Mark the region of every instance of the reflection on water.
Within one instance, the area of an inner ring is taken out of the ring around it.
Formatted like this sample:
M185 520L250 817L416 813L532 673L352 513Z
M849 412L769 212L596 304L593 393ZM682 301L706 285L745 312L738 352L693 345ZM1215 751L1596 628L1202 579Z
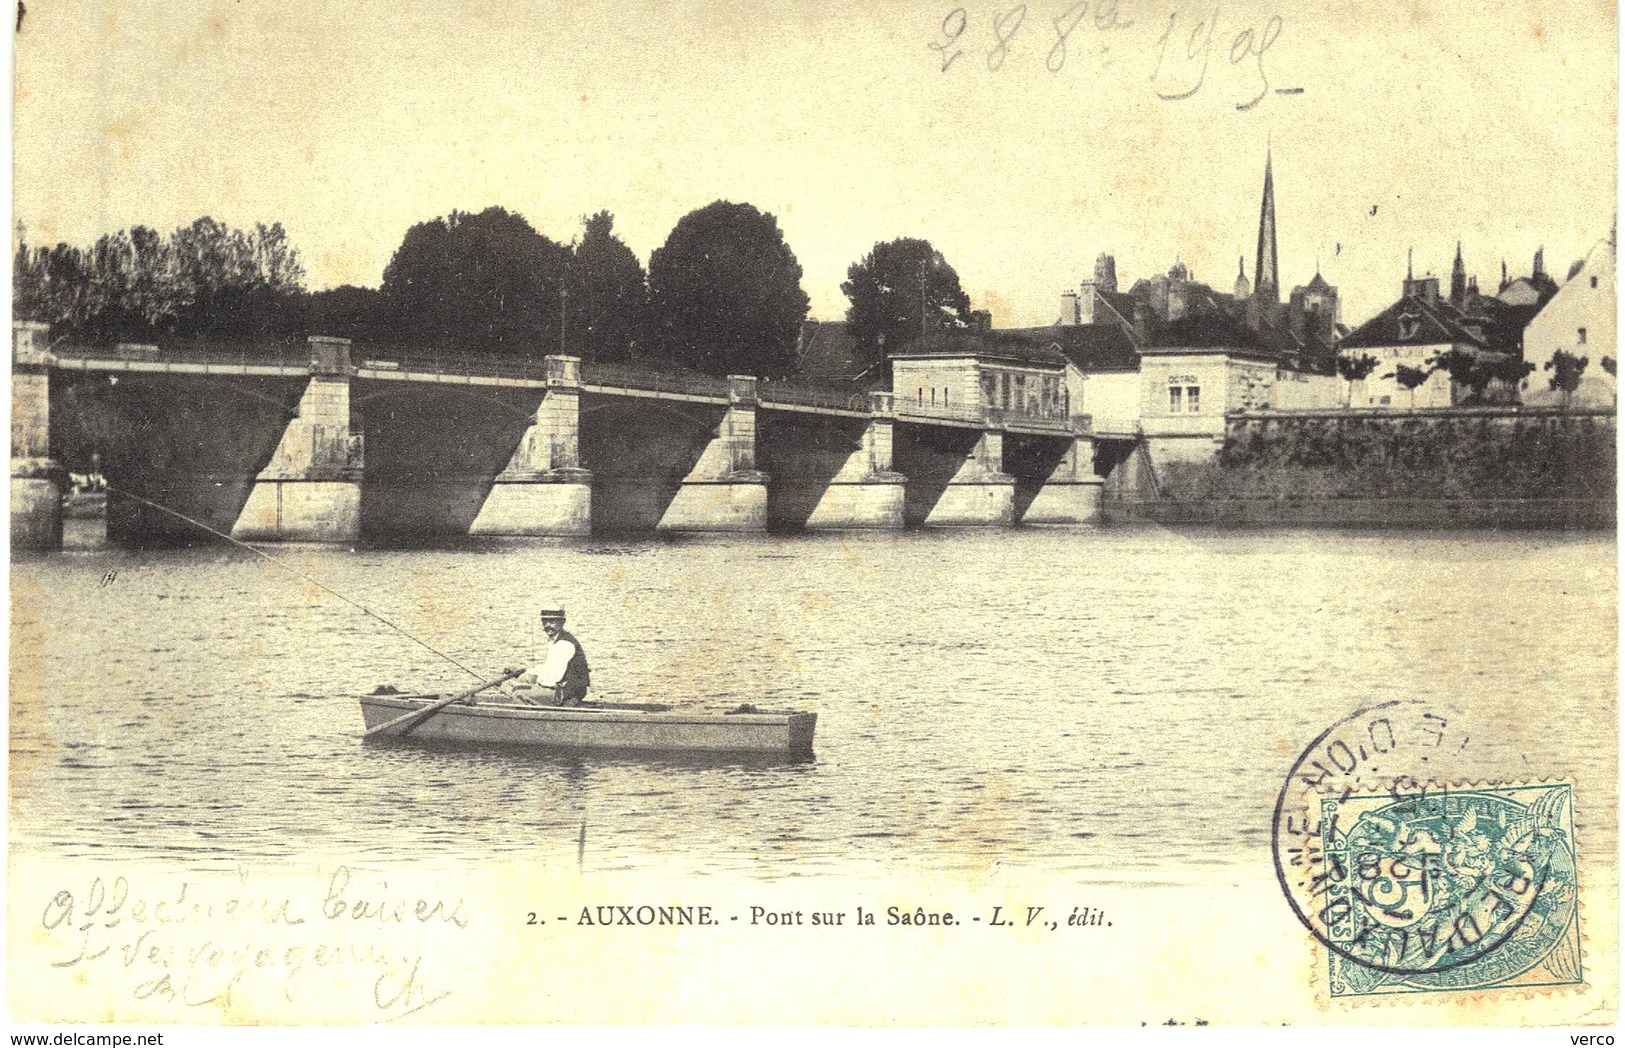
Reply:
M1267 869L1271 804L1295 756L1322 728L1371 700L1399 696L1439 702L1473 719L1472 774L1496 778L1577 777L1580 835L1599 853L1615 848L1613 536L1124 530L986 531L633 542L483 542L449 550L287 548L271 552L490 677L531 649L533 607L562 599L592 660L597 698L724 710L744 702L819 712L816 760L788 763L363 744L356 696L386 682L409 691L461 690L470 677L301 579L241 550L85 551L17 562L13 572L12 842L62 853L233 862L309 855L574 858L584 830L591 868L632 868L653 858L691 870L790 875L871 863L906 871L1007 865L1082 871L1254 862Z

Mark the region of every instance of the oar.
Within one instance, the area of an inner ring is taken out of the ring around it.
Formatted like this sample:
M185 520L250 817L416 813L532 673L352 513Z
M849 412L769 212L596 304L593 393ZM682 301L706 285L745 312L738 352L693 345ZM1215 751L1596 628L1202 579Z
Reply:
M480 692L523 674L523 669L507 671L497 678L490 680L464 692L444 697L420 709L409 712L364 732L363 738L389 730L405 723L428 717L444 707L470 697Z

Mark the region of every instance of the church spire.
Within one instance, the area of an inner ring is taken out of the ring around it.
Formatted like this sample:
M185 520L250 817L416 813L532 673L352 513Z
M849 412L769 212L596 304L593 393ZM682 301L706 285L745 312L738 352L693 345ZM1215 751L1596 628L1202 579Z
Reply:
M1464 302L1467 290L1467 283L1461 244L1458 240L1456 253L1452 270L1450 297L1452 303L1459 306Z
M1279 297L1275 208L1273 196L1272 150L1267 150L1255 269L1255 294L1272 302L1279 302Z

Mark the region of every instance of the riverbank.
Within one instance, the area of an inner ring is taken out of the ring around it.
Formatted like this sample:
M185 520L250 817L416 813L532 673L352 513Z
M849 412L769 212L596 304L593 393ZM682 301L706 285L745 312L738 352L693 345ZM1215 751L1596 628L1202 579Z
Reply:
M1103 506L1103 519L1107 524L1152 523L1163 525L1219 525L1229 527L1295 527L1455 529L1463 528L1604 531L1616 528L1617 504L1611 499L1361 498L1209 498L1205 499L1108 500Z

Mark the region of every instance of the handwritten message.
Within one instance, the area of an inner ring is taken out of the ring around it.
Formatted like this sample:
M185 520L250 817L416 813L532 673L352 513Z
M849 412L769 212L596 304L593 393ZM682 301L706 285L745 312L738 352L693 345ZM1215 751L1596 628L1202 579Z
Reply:
M1166 17L1144 22L1126 17L1118 0L1081 0L1061 10L1048 10L1026 3L986 9L955 6L944 15L927 47L936 56L941 74L968 67L960 59L977 54L988 73L1000 73L1010 61L1041 58L1049 73L1059 76L1070 66L1090 61L1098 71L1117 63L1120 53L1139 57L1148 69L1145 80L1157 98L1173 103L1195 98L1224 67L1234 74L1225 78L1225 89L1234 91L1237 111L1251 110L1272 95L1302 95L1302 86L1281 87L1273 85L1267 58L1284 33L1285 21L1279 14L1253 20L1228 19L1220 6L1194 13L1171 11Z
M283 894L258 894L244 882L234 887L217 879L158 882L139 875L99 875L52 892L38 912L36 934L43 934L49 963L134 1001L173 1006L182 1011L212 1008L235 1020L250 1002L274 1001L293 1006L319 1001L328 1007L346 995L379 1021L402 1018L441 1003L453 993L444 977L451 966L436 961L448 943L468 930L471 916L463 899L431 897L392 891L387 878L343 866Z

